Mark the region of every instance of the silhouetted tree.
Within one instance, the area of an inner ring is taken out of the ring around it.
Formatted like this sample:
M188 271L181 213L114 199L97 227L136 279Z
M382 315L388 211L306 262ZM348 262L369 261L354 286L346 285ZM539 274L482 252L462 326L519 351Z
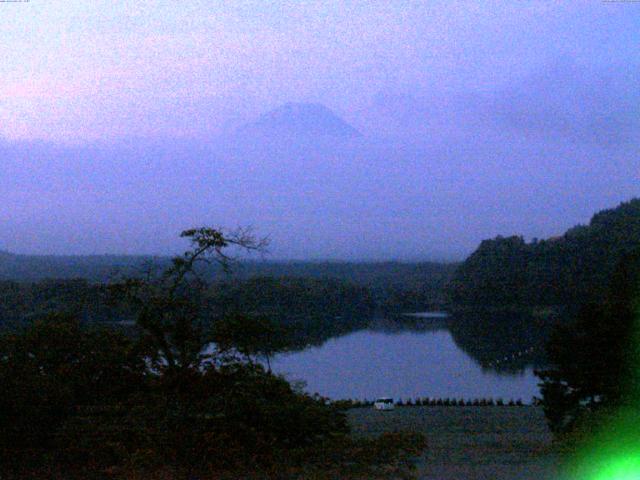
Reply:
M198 268L199 264L217 263L225 270L229 270L234 258L225 251L233 247L246 251L263 251L267 244L267 239L257 239L249 230L239 230L228 234L214 228L201 228L183 231L181 237L190 240L191 248L182 255L173 258L171 265L158 276L150 274L145 277L131 278L112 286L112 295L122 298L134 307L136 314L136 323L141 331L141 339L152 354L151 359L156 370L178 376L190 370L199 369L209 356L204 349L211 341L211 335L207 328L210 324L213 313L207 310L205 298L209 282L200 275Z
M224 352L235 350L251 361L255 357L261 357L266 360L269 371L271 370L270 360L275 353L285 350L291 343L288 330L272 321L264 315L256 315L237 314L227 316L216 321L213 326L212 340L216 343L218 349Z
M572 324L559 327L554 333L548 347L552 368L540 372L542 401L548 421L552 430L559 433L572 431L581 421L589 421L590 415L604 408L631 404L638 398L640 379L636 371L639 359L638 328L640 281L640 251L623 257L613 277L608 299L603 305L591 304L583 307Z

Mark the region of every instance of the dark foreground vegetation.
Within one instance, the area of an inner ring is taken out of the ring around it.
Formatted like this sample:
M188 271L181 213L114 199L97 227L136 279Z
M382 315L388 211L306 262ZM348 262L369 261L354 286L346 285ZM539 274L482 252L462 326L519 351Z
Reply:
M227 268L226 248L260 249L263 245L245 232L229 235L208 228L183 233L192 243L192 250L177 258L158 276L128 278L100 292L109 295L114 305L129 312L135 320L133 333L84 323L70 312L34 314L33 320L0 336L0 462L3 467L3 478L204 478L370 478L407 475L413 457L425 447L422 435L390 434L371 439L352 438L344 412L324 399L304 394L264 368L254 360L275 348L273 326L248 312L239 323L238 313L210 318L209 286L193 269L199 262L214 261Z
M560 326L554 331L548 346L550 368L537 373L541 377L545 412L552 430L561 436L574 433L580 434L591 431L597 422L622 408L640 409L640 376L638 369L640 358L640 250L623 257L612 277L609 292L604 302L584 304L573 321Z
M595 215L589 226L574 228L559 238L528 243L518 236L487 241L452 274L452 266L383 264L376 266L287 264L291 276L272 274L283 265L243 263L243 275L220 277L230 264L226 248L260 250L264 245L245 232L228 235L209 229L186 231L193 248L183 256L142 267L128 256L121 272L106 283L95 278L25 281L28 277L0 282L0 460L8 478L241 478L373 478L407 474L413 457L424 447L424 436L397 434L376 438L351 436L344 411L371 404L362 400L333 402L301 392L270 372L269 360L275 353L321 342L332 336L365 327L374 314L443 307L446 280L454 275L446 291L456 314L446 325L456 343L485 368L513 372L535 364L541 381L541 405L554 437L573 452L625 412L627 431L638 432L640 381L636 366L640 364L640 199ZM446 399L403 399L400 406L460 407L520 406L518 401ZM61 261L74 272L83 261L52 257L47 271ZM15 256L3 255L0 268L16 269ZM640 437L635 432L626 439L630 445L640 445Z

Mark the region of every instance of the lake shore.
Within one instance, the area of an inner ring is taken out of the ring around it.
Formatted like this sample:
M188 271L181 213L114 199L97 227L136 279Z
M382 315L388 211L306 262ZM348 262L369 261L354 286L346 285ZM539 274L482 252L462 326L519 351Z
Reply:
M552 437L546 425L542 409L537 406L495 408L479 407L424 407L398 408L389 412L376 411L371 408L350 409L347 414L354 434L366 436L398 431L419 432L427 437L427 448L417 462L417 478L424 480L554 480L558 473L558 457L552 447Z

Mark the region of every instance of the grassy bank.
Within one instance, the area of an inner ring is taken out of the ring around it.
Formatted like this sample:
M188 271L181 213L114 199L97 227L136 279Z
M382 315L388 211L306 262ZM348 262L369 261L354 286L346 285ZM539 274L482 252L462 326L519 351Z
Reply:
M389 412L381 412L370 409L353 409L348 412L350 422L356 435L371 436L385 432L406 431L423 433L427 439L427 448L417 463L417 477L424 480L555 480L557 458L552 449L552 437L546 426L542 410L536 406L494 408L462 407L457 408L435 407L398 408Z

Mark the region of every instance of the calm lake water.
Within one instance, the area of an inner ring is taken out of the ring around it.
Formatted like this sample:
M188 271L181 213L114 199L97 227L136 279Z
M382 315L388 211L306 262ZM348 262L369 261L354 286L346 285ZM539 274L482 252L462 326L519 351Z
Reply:
M533 373L533 368L526 368L516 374L497 373L483 368L457 346L447 327L435 326L421 331L411 330L386 331L378 330L362 330L329 340L319 347L310 347L305 350L276 356L272 361L272 367L275 372L282 374L290 381L303 380L307 385L306 390L310 393L317 393L335 399L349 398L360 399L386 396L405 399L419 397L466 398L486 398L521 399L525 402L530 402L533 396L539 396L538 380Z

